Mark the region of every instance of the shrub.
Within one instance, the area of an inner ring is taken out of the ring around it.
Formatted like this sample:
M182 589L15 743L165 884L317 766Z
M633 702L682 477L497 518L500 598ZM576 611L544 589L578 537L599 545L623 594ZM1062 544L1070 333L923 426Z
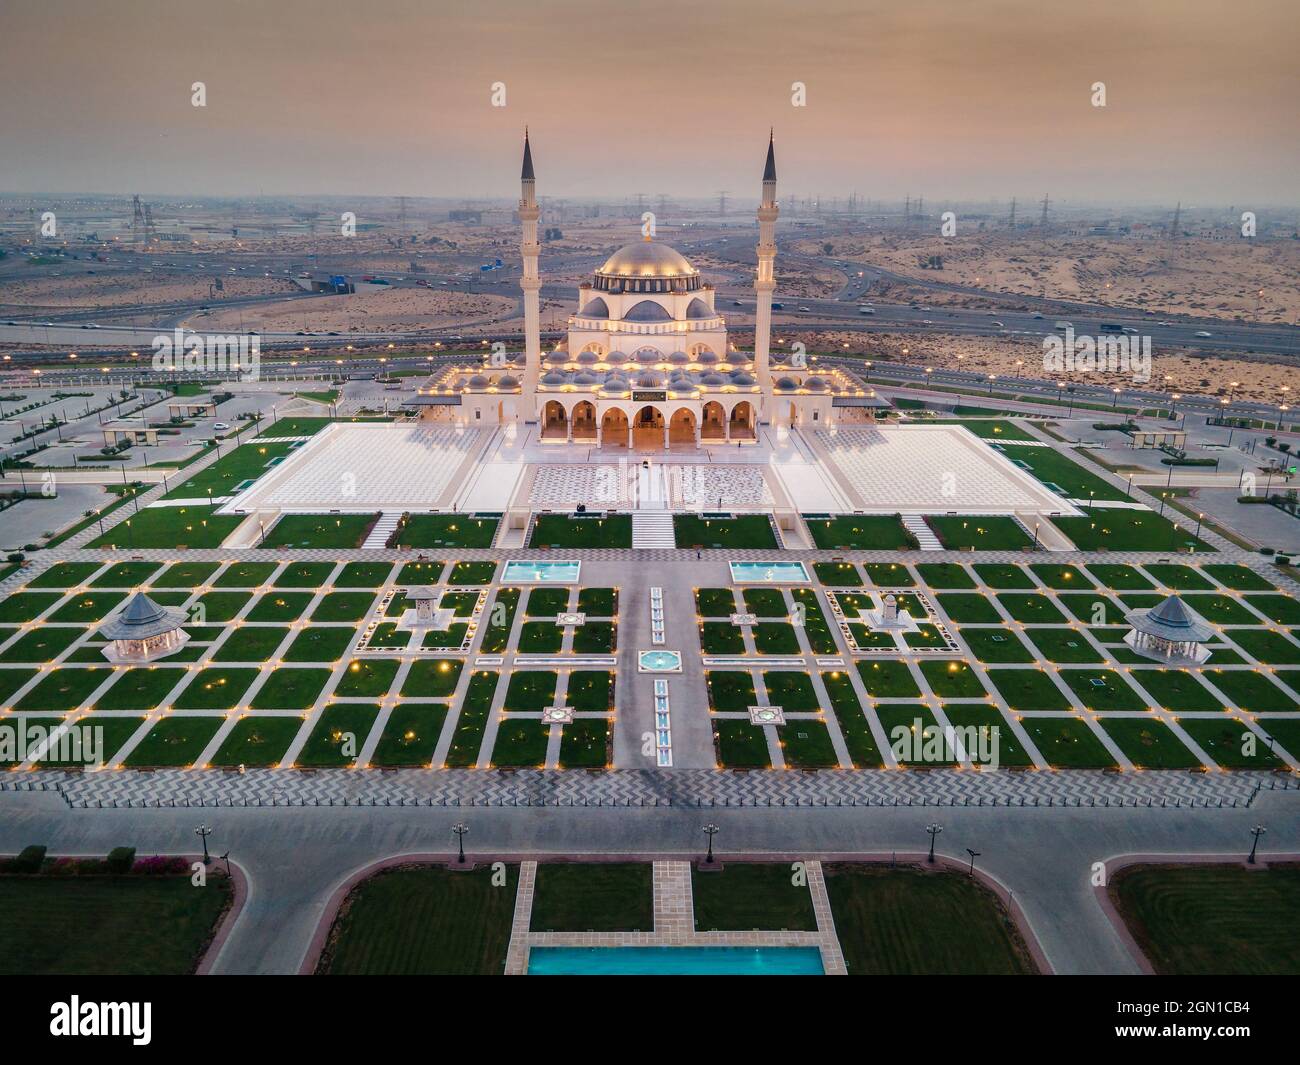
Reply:
M134 847L123 847L119 846L112 849L107 856L105 864L109 873L122 874L129 872L134 861L136 852Z
M43 845L27 845L10 864L11 871L18 873L29 873L34 874L39 872L44 860L47 848Z

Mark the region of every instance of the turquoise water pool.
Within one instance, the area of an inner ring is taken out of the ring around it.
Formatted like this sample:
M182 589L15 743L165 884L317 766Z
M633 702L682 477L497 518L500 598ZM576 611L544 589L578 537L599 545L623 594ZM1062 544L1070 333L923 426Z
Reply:
M640 672L658 673L681 672L681 657L678 652L665 650L652 650L640 652L638 661Z
M741 562L733 561L729 563L733 583L802 583L810 580L803 562L789 561L775 561Z
M578 581L581 563L577 561L527 561L517 560L506 563L502 579L503 583L573 583Z
M528 975L824 975L820 951L817 947L613 947L595 948L573 947L534 947L530 950Z

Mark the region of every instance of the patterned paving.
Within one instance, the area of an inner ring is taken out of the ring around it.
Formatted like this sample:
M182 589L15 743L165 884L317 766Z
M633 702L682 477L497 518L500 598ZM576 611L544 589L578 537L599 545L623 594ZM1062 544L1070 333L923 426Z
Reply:
M659 503L671 509L697 510L771 506L774 499L762 466L742 465L656 463L646 470L638 462L590 464L554 464L537 466L528 501L535 507L570 507L578 503L610 508Z

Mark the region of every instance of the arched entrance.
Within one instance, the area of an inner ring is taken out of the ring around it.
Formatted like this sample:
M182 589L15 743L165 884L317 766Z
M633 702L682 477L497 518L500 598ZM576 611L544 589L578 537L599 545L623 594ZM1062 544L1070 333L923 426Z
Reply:
M691 410L686 408L680 408L672 414L669 424L669 438L671 443L685 444L693 446L696 442L696 433L697 421L695 413Z
M541 439L567 439L568 431L568 419L563 405L559 401L551 400L545 403L542 414L541 427Z
M577 440L592 441L596 440L596 412L594 404L589 401L584 400L577 403L573 408L571 417L572 439Z
M706 402L702 409L701 438L707 440L713 439L720 440L726 436L726 413L721 404L715 401Z
M755 439L754 412L752 404L748 401L741 401L732 408L729 420L729 438L735 440L740 439L751 440Z
M633 418L633 428L634 446L640 450L662 450L666 444L665 431L665 423L663 413L657 407L648 405L638 409Z
M606 410L601 420L600 429L599 443L602 448L627 448L629 444L628 419L626 414L622 409L616 407Z

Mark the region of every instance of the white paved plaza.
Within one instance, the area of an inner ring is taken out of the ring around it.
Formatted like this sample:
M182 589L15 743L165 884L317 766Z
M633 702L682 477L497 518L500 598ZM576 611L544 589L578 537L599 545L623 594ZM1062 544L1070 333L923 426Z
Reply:
M877 513L929 513L996 514L1021 513L1078 514L1075 508L962 426L908 426L859 427L816 433L817 442L848 487L860 498L855 509Z

